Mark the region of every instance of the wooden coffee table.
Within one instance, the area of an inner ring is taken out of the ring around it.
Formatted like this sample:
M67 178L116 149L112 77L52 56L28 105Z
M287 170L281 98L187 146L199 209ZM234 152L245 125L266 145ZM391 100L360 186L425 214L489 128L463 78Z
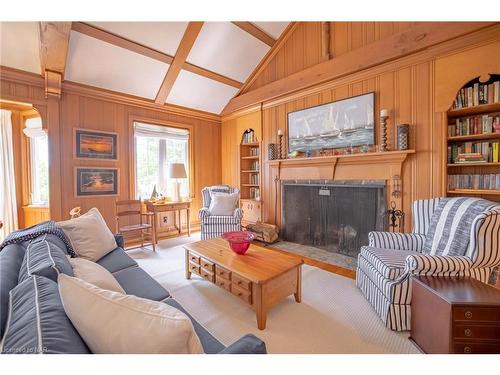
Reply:
M215 284L236 296L255 310L258 328L262 330L266 327L267 310L293 293L296 302L301 303L301 268L303 261L297 258L252 244L245 255L239 255L233 252L225 240L218 238L214 238L185 245L186 278L190 279L193 273Z

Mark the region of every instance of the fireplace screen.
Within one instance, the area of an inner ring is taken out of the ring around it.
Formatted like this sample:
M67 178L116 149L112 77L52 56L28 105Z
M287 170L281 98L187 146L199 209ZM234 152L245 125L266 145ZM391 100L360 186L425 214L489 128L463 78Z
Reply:
M313 182L307 183L295 181L285 181L283 185L282 204L283 209L282 224L282 238L287 241L318 247L330 251L354 257L358 254L361 246L368 244L368 232L375 230L385 230L385 221L384 216L386 208L385 195L385 181L333 182Z

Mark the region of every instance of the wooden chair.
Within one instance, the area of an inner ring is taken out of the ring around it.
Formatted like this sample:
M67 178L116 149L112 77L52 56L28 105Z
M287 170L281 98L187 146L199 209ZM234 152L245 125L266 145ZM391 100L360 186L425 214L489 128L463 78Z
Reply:
M154 252L155 251L156 237L154 214L149 212L145 213L142 212L140 200L125 200L121 201L115 201L116 231L128 239L137 234L138 239L140 234L141 247L144 247L145 240L148 240L151 244ZM133 223L128 223L128 225L120 225L120 218L127 217Z

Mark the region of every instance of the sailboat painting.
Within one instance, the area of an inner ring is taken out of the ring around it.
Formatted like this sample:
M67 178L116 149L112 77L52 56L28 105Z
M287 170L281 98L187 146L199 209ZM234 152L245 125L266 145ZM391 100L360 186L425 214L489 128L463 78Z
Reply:
M294 112L288 113L288 153L296 151L303 152L326 149L372 145L374 141L374 92L317 106Z

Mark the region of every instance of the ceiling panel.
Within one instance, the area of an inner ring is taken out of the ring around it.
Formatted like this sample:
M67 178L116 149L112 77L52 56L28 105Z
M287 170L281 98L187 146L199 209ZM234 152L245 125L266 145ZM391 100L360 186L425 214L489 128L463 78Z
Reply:
M219 114L231 98L235 95L238 90L236 88L217 82L196 74L183 70L182 69L168 97L166 102L170 104L174 104L218 114Z
M149 58L124 49L76 32L71 32L65 79L76 82L147 98L154 99L165 75L169 65Z
M251 22L272 37L277 40L290 22Z
M186 29L188 22L87 22L90 24L138 43L173 56L175 53Z
M0 65L6 66L35 73L41 74L41 65L39 51L39 29L38 22L0 22Z
M238 27L229 22L206 22L203 27L187 59L187 61L231 78L244 82L270 48L269 46L260 41Z

